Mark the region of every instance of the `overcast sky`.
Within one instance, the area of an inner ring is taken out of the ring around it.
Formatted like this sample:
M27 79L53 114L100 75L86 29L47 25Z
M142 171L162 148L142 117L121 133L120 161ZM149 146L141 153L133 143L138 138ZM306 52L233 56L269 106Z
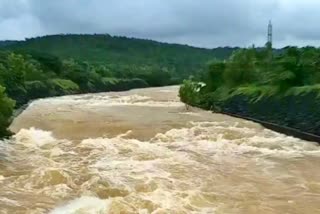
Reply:
M320 46L320 0L0 0L0 40L9 39L22 39L42 35L65 33L108 33L112 35L119 35L142 38L147 38L162 41L187 44L201 47L234 46L248 46L252 44L263 45L266 41L268 20L272 19L274 26L274 46L281 47L287 45L313 45Z

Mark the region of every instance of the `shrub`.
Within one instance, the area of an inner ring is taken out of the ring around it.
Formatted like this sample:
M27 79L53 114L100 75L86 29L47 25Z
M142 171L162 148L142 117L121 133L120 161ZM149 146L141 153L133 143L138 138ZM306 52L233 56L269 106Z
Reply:
M179 93L179 95L181 99L181 101L187 104L193 105L198 106L201 100L201 90L205 85L202 83L194 82L190 80L185 80L180 88Z
M10 119L12 115L14 106L15 106L15 102L12 99L8 98L6 94L5 93L5 88L1 86L0 87L0 137L3 137L9 135L9 131L8 133L7 128L8 127L10 123Z
M28 81L25 83L25 87L27 91L28 96L28 100L32 99L41 98L45 97L50 96L50 89L48 85L45 82L41 81Z
M70 80L64 79L54 79L50 81L51 88L53 89L54 96L55 95L65 95L78 93L80 90L79 86L77 84Z

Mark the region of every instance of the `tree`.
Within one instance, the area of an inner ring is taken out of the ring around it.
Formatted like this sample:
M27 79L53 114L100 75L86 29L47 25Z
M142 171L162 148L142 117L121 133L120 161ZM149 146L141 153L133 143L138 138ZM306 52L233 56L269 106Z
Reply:
M13 54L15 53L10 53L7 57L5 62L4 64L0 64L0 84L1 84L6 87L8 95L16 100L18 104L21 104L25 102L27 93L25 89L25 78L26 70L28 70L28 66L24 59L21 55Z
M7 129L7 127L9 126L11 115L12 117L13 110L15 103L12 99L8 98L6 94L5 93L5 88L0 85L0 137L7 136L9 133Z
M252 49L244 49L235 52L227 63L225 71L223 76L224 78L225 83L230 87L235 87L246 84L249 84L255 81L257 77L256 74L256 66L255 51Z
M226 63L219 61L214 60L208 64L208 69L206 73L207 75L203 78L205 78L204 80L206 84L206 90L209 91L214 91L223 84L224 81L223 76L224 73L226 68Z

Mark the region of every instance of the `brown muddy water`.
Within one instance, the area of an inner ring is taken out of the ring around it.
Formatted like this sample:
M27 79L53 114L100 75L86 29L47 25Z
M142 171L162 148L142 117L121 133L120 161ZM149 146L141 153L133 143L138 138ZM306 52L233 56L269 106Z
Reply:
M18 213L36 214L40 213L63 214L93 214L100 213L129 214L133 213L148 214L174 213L258 214L315 214L320 213L320 147L316 144L293 138L268 130L257 124L243 120L195 109L187 110L177 97L178 87L157 88L133 90L128 92L82 95L43 99L35 101L20 115L14 121L10 128L16 133L12 139L0 143L0 213Z

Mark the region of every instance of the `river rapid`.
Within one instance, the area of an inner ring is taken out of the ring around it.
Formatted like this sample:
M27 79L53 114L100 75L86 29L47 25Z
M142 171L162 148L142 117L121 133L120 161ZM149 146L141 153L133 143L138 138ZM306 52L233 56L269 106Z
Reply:
M197 109L187 109L178 99L178 86L160 88L142 89L125 92L81 95L42 99L35 101L21 114L16 118L10 128L15 134L12 139L0 142L0 213L35 214L45 213L56 214L100 214L104 213L125 214L203 213L230 214L320 214L320 149L318 145L271 131L255 123L219 114L215 114Z

